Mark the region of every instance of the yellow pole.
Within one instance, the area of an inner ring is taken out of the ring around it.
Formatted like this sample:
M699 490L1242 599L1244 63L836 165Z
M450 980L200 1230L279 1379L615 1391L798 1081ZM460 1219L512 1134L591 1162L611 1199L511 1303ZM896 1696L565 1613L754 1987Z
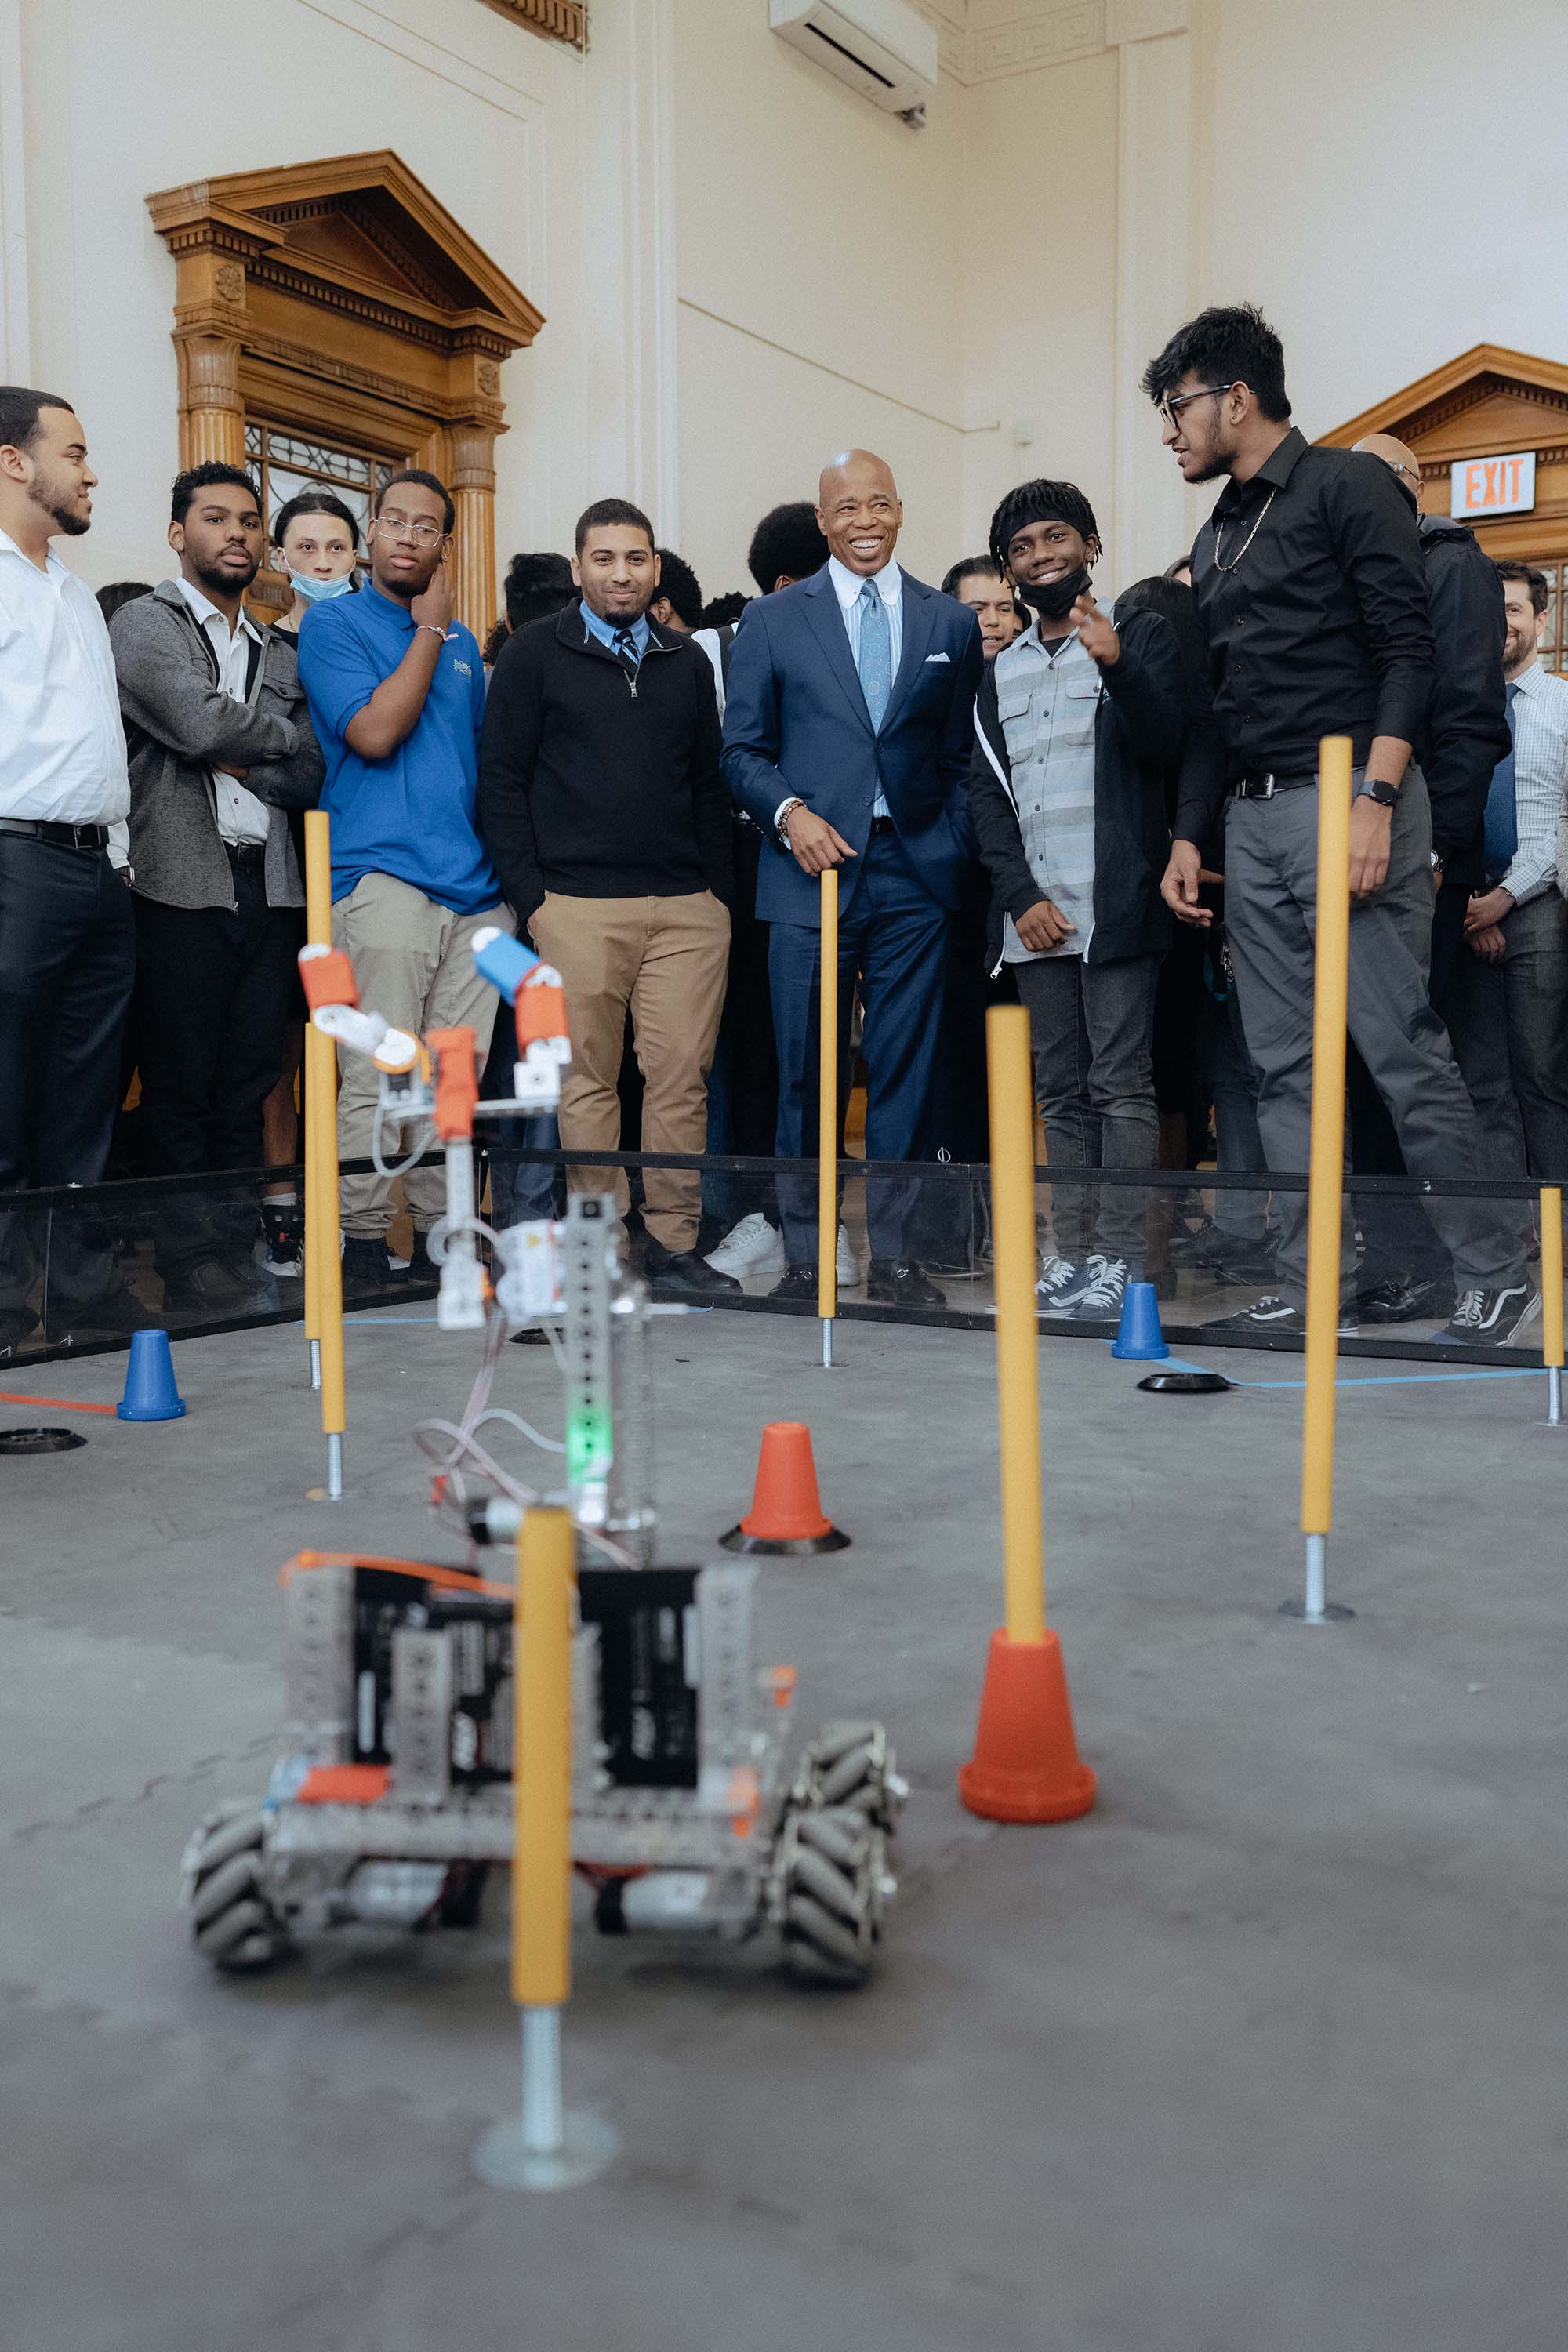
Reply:
M1350 908L1349 868L1352 747L1350 738L1331 735L1321 742L1305 1369L1301 1518L1307 1555L1306 1593L1302 1614L1309 1622L1325 1622L1326 1547L1331 1521L1343 1171L1343 1139Z
M311 1254L321 1359L321 1426L327 1440L328 1484L323 1491L326 1500L342 1499L342 1436L346 1428L335 1069L332 1043L310 1024L307 1027L307 1084L308 1179L313 1175L313 1200L307 1202L307 1244L313 1219L316 1239ZM312 810L305 816L308 928L311 940L331 944L331 867L330 819L324 811Z
M1038 1643L1045 1636L1036 1275L1033 1084L1028 1013L1021 1006L997 1005L986 1013L993 1231L998 1370L1006 1634L1011 1642Z
M571 1605L574 1547L570 1518L563 1509L539 1507L525 1512L518 1539L514 1643L514 1757L515 1835L512 1893L511 1983L514 2000L528 2008L560 2008L570 1992Z
M320 1274L324 1214L320 1188L321 1170L316 1118L320 1081L314 1066L322 1056L331 1059L331 1043L306 1019L302 1080L305 1134L304 1328L310 1347L313 1388L320 1389L321 1317ZM307 912L307 940L311 944L331 947L330 855L309 822L305 832Z
M821 874L819 1096L818 1308L822 1329L822 1360L825 1368L831 1368L833 1323L836 1317L837 1204L837 1199L838 1042L837 872L830 867Z
M1549 1397L1548 1420L1551 1426L1562 1425L1562 1372L1564 1362L1563 1200L1561 1187L1542 1187L1540 1195L1542 1339L1543 1362L1548 1371Z

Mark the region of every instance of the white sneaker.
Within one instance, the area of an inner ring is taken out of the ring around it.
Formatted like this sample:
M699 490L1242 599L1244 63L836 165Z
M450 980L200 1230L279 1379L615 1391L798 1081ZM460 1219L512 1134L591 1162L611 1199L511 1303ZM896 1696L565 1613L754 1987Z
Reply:
M1039 1312L1058 1312L1068 1293L1079 1286L1080 1276L1079 1266L1055 1254L1042 1255L1036 1288Z
M837 1230L836 1258L836 1285L838 1289L858 1287L863 1278L860 1265L853 1252L845 1228L841 1223Z
M785 1261L782 1234L758 1211L741 1219L706 1257L706 1264L714 1270L738 1279L749 1275L760 1276L783 1272Z

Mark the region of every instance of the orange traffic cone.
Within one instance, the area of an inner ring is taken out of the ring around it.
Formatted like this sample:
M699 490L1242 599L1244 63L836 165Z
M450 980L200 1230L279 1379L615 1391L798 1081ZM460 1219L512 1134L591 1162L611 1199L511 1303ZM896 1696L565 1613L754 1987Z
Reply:
M1097 1777L1079 1758L1058 1636L1047 1626L1039 1641L1014 1641L1000 1628L991 1639L973 1757L958 1774L959 1793L965 1808L981 1817L1008 1822L1051 1822L1075 1818L1093 1807Z
M801 1422L775 1422L764 1427L752 1507L748 1514L719 1540L726 1549L749 1554L816 1555L847 1547L850 1539L828 1521L821 1507L808 1426Z

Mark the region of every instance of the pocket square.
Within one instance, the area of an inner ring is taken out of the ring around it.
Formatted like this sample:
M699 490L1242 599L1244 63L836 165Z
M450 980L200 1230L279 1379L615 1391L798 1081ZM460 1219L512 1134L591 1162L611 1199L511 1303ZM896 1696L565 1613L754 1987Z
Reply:
M950 656L944 651L937 651L927 656L926 660L928 664L939 663L945 664L950 662Z

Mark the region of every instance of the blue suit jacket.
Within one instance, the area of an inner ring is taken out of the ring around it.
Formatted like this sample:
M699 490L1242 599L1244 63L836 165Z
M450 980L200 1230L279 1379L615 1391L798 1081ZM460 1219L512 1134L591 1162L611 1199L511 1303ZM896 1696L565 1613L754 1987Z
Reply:
M749 604L736 634L727 685L722 770L733 797L764 831L755 902L758 918L816 928L820 920L820 885L776 844L772 820L781 801L795 794L832 824L858 853L838 868L841 911L852 899L870 832L873 803L879 784L905 852L935 900L956 910L965 866L975 854L966 805L973 704L984 665L980 634L973 613L904 572L901 657L880 732L874 735L831 577L826 567L818 574Z

